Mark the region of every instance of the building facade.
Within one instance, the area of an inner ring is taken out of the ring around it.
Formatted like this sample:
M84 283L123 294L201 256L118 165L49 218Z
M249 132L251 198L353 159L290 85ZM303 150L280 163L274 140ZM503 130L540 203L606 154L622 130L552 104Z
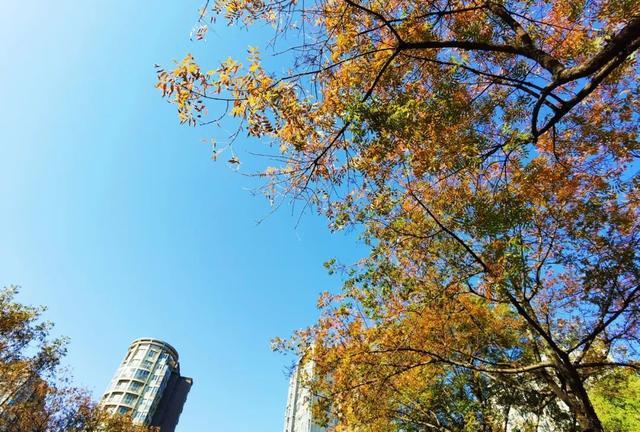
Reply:
M131 415L134 423L142 425L158 426L161 432L173 432L177 424L193 380L180 375L179 357L177 351L169 344L160 340L151 338L141 338L133 341L130 346L124 359L115 374L101 401L102 406L113 413Z
M285 423L284 432L323 432L328 430L313 421L312 410L312 406L314 398L309 389L304 383L305 378L310 377L313 372L313 364L309 361L304 368L296 367L290 379L285 417Z
M5 409L13 405L26 402L31 401L38 397L37 391L39 386L45 385L44 381L37 375L27 369L20 371L14 375L6 374L9 376L0 375L0 416L3 415Z
M14 374L8 373L9 374L0 373L0 432L11 432L17 428L23 428L29 425L33 416L38 416L46 412L46 397L48 390L48 385L39 375L27 369L25 369Z

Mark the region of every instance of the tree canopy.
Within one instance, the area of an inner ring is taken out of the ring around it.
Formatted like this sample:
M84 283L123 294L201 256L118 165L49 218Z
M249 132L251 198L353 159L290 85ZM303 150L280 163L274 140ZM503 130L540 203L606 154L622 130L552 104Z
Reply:
M314 362L317 373L312 385L325 397L318 408L335 419L335 430L389 431L402 430L455 431L547 427L557 430L603 431L602 421L593 404L596 383L621 371L632 374L639 368L638 333L640 297L639 164L640 84L637 50L640 46L640 3L636 0L479 1L469 0L315 0L221 0L204 3L195 35L203 39L210 21L222 14L232 26L266 22L274 27L273 45L292 63L289 73L278 75L265 70L257 48L250 48L246 67L231 58L209 71L189 54L172 70L158 69L158 88L177 108L180 121L195 126L219 122L218 110L239 120L235 146L242 132L264 140L270 150L264 192L271 199L301 200L326 216L333 231L354 225L361 226L371 254L354 268L330 264L331 271L344 271L346 282L342 293L320 298L323 313L317 324L283 343Z

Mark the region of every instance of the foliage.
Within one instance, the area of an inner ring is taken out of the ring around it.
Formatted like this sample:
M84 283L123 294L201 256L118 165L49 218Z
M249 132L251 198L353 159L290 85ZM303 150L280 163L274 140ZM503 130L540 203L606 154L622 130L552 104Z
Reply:
M625 373L620 371L605 377L594 385L590 391L595 408L602 421L604 427L606 431L629 432L640 430L640 377L636 374Z
M250 25L259 20L274 25L276 46L296 40L289 56L293 69L282 77L266 72L256 48L250 50L247 69L231 58L206 74L190 54L172 70L158 69L158 89L177 106L180 121L194 125L215 122L205 115L215 105L239 120L239 129L274 146L274 165L262 173L269 180L264 189L269 198L301 199L327 216L332 230L359 224L372 253L358 266L347 270L343 294L320 298L323 314L318 323L280 346L292 347L316 364L317 376L310 384L326 398L318 405L337 421L335 430L505 430L515 418L551 422L554 430L602 431L602 425L587 389L591 383L619 368L637 369L640 293L640 178L638 174L640 107L637 50L640 45L640 2L633 0L550 1L406 0L317 0L309 4L289 0L220 0L204 4L200 26L222 13L231 24Z
M44 308L24 305L15 301L15 297L18 292L18 287L11 287L0 290L0 431L5 432L149 432L149 428L133 425L130 418L123 416L112 416L92 402L87 392L70 385L68 378L60 372L59 363L66 353L67 340L63 338L52 339L50 335L52 324L41 320Z

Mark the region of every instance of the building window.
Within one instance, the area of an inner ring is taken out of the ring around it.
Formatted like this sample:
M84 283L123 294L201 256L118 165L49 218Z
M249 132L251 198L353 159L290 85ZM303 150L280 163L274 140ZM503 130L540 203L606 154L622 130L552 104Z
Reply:
M139 346L135 356L133 356L133 359L136 360L142 360L142 359L144 356L146 354L148 345L142 345L140 346Z
M122 407L118 407L118 413L122 415L126 414L131 411L131 408L124 407L120 406Z
M146 381L149 375L149 371L139 369L137 370L136 371L134 377L139 380Z
M143 386L143 384L139 382L133 381L130 384L129 389L135 392L138 392Z
M130 405L134 403L137 399L137 396L133 394L129 393L126 393L123 399L123 403Z

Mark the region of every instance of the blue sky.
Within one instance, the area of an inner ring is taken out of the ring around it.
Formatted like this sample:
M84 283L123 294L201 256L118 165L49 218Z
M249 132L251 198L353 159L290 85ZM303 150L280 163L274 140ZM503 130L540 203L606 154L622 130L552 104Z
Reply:
M314 302L319 291L339 289L340 279L327 276L321 263L334 256L350 263L361 253L347 234L330 235L323 220L309 213L296 228L298 217L286 206L259 225L255 223L270 212L267 201L251 195L252 180L209 158L212 152L201 140L222 132L179 126L173 107L165 103L154 88L154 62L167 65L190 51L210 67L229 56L243 57L247 47L265 38L266 29L249 32L229 29L220 23L209 33L207 45L189 41L189 34L196 21L199 1L104 0L81 1L3 1L0 22L0 285L21 284L20 302L48 305L46 318L56 322L56 333L71 337L67 362L77 382L100 396L133 338L147 336L162 338L179 349L183 373L195 380L177 432L215 431L281 431L288 380L284 372L291 359L269 351L269 340L311 323L317 315ZM257 149L255 142L244 149Z

